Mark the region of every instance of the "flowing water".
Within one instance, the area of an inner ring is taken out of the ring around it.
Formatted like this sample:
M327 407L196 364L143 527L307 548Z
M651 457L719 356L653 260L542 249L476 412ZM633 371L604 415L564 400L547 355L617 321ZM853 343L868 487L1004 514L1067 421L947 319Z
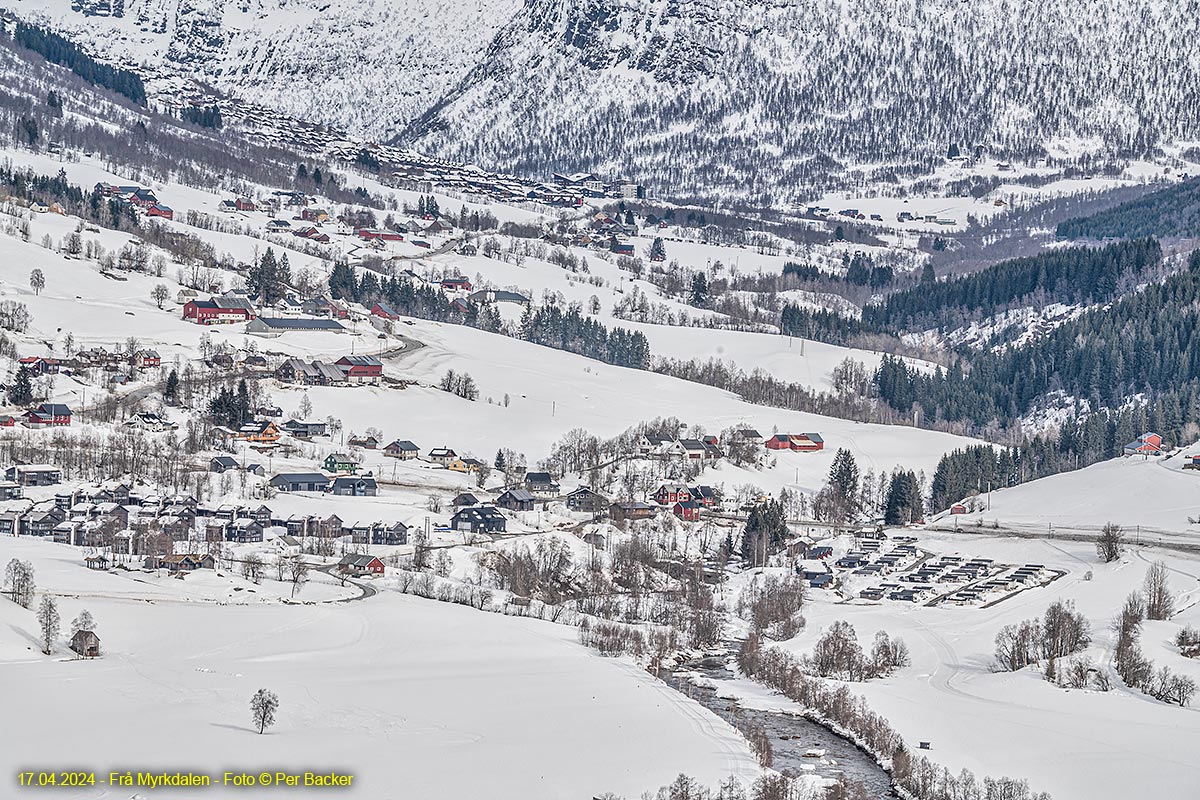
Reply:
M863 785L869 798L895 798L889 775L872 757L854 744L804 717L789 713L740 707L735 700L720 697L721 691L711 685L711 681L726 681L736 677L728 665L732 655L723 657L710 657L685 663L665 678L668 685L696 700L710 710L740 729L748 725L758 726L769 735L773 751L772 768L779 772L792 775L811 774L835 780L842 775Z

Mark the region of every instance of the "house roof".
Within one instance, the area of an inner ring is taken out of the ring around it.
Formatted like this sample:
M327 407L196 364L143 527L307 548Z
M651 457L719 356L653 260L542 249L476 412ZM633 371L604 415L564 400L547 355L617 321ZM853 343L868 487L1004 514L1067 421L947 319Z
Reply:
M516 501L521 502L529 502L535 499L533 495L528 490L517 488L506 490L498 499L498 501L507 496Z
M365 554L351 554L345 556L340 560L339 565L346 566L367 567L374 562L379 560L378 557Z
M255 321L272 330L332 330L341 331L346 329L339 322L327 319L282 318L272 317L260 317Z
M526 483L547 483L551 484L556 483L550 473L546 472L527 472L525 476Z
M279 473L270 480L273 485L283 484L304 483L328 483L329 479L324 473L313 472L302 472L298 473Z
M237 467L239 462L231 456L216 456L211 459L210 464L217 464L226 467Z
M55 403L42 403L33 411L37 414L47 416L54 416L71 415L71 411L67 405Z
M366 476L342 476L334 479L333 484L333 488L344 488L353 486L361 482L365 486L376 486L376 480L371 476Z
M375 356L367 355L344 355L335 363L340 363L344 362L350 366L382 366L381 360Z
M405 451L418 451L419 447L412 442L407 440L395 440L384 449L395 449Z

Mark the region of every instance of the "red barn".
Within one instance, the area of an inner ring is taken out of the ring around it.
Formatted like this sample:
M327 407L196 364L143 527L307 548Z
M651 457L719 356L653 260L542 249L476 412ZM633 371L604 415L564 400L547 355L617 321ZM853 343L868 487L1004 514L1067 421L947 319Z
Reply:
M399 314L386 303L378 302L371 308L371 314L386 319L394 321L399 319Z
M799 451L818 451L823 449L823 439L820 434L814 433L791 434L790 441L790 446L792 450Z
M1163 444L1162 437L1156 433L1143 433L1136 440L1125 445L1123 451L1124 456L1137 455L1160 455L1163 449Z
M440 284L443 289L450 290L455 290L470 291L472 286L469 280L465 277L455 277L443 279Z
M346 574L359 576L368 574L377 575L383 575L385 567L383 563L378 557L362 554L348 555L342 558L338 566L340 571Z
M776 434L767 439L764 444L767 449L776 450L791 450L791 437L787 434Z
M158 217L170 220L173 220L173 209L167 206L160 204L155 204L148 207L146 213L150 217Z
M378 358L368 355L351 355L340 358L335 363L351 382L364 383L378 383L382 376L382 362Z
M672 508L672 513L678 518L684 521L698 521L700 518L701 508L700 504L690 501L684 502L676 502Z
M238 304L231 303L226 305L218 297L207 301L192 300L185 304L183 311L183 319L204 325L242 322L255 319L255 314L253 308Z

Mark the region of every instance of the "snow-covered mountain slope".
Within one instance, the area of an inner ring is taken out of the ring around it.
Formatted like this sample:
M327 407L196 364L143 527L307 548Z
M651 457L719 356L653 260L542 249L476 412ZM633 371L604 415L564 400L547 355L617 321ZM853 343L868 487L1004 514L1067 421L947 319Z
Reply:
M301 0L12 0L5 5L23 17L48 22L111 61L140 65L148 78L175 71L208 83L222 91L287 114L357 132L386 134L420 113L452 87L475 65L493 36L519 6L519 0L363 0L359 2Z
M1163 143L1193 140L1200 129L1200 62L1190 44L1200 38L1200 24L1188 5L1151 0L987 0L968 4L926 0L814 0L798 3L775 0L438 0L429 4L406 0L275 0L9 0L15 13L52 24L113 60L140 65L147 77L181 73L271 109L375 139L390 138L440 156L533 177L581 169L634 176L661 196L782 203L863 181L899 181L934 170L954 147L970 157L977 146L996 159L1030 163L1049 156L1097 168L1108 160L1156 154Z
M958 144L966 156L975 145L1014 159L1092 150L1111 153L1145 151L1154 141L1190 136L1198 129L1196 19L1184 6L1159 2L998 0L962 4L924 0L776 2L705 2L594 0L529 0L464 83L406 133L406 141L449 155L521 172L557 169L634 170L662 193L775 201L798 185L820 184L841 166L869 165L879 178L927 168Z

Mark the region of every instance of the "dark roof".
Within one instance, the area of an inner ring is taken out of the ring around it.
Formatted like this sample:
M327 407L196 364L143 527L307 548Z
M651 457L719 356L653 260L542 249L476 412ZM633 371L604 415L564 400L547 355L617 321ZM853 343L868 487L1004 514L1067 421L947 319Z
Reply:
M519 502L529 502L535 499L533 495L525 489L516 488L507 490L498 498L498 501L506 496L510 497Z
M302 473L282 473L278 474L271 479L271 484L292 483L328 483L329 479L324 473L311 472L306 472Z
M344 476L334 479L333 484L334 488L341 488L351 486L361 481L364 485L372 486L376 486L376 481L373 477L369 476Z
M210 464L218 464L227 467L237 467L238 463L236 459L231 456L216 456L211 459Z
M527 472L525 476L526 483L556 483L549 472Z
M419 447L412 442L407 440L395 440L384 449L390 449L392 448L407 451L418 451Z
M260 317L254 321L260 323L268 328L276 330L345 330L344 326L334 320L324 319L308 319Z
M35 413L52 416L71 415L71 411L67 405L54 403L45 403L40 405L35 409Z
M338 359L338 363L345 362L352 366L382 366L381 360L374 356L368 355L346 355Z
M375 561L379 559L375 556L364 554L351 554L345 556L340 560L339 565L348 566L366 567Z

